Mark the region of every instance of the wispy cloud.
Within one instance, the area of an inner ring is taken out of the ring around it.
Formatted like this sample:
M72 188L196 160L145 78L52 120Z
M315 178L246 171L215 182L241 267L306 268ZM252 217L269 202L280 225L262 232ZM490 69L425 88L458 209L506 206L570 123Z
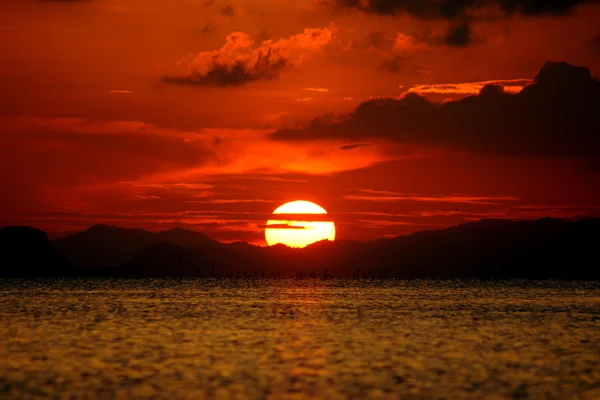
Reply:
M300 179L286 178L270 176L250 176L252 175L245 176L241 175L237 176L233 175L234 176L230 176L222 177L222 179L229 179L252 180L259 180L277 182L300 183L306 183L309 181L305 179Z
M379 229L392 227L403 226L408 226L415 225L414 223L403 221L399 221L377 220L369 220L361 219L356 221L359 225L363 225L363 227L373 229Z
M398 193L394 192L366 189L359 189L360 194L344 195L343 198L347 200L382 202L412 201L419 202L445 203L468 204L493 205L509 201L517 201L521 199L512 196L488 195L485 196L481 195L455 194L431 196L425 195Z
M306 91L322 93L329 93L330 91L329 89L325 88L316 88L311 87L307 88L304 88L301 90Z
M260 199L207 199L205 200L189 200L185 202L187 203L210 204L227 204L248 203L271 203L278 202L278 200Z
M515 208L524 209L549 210L554 210L577 209L600 209L600 205L522 205Z
M284 229L296 230L300 230L313 229L312 227L308 226L302 226L292 225L285 223L279 223L275 224L270 224L262 226L266 229L281 229L286 230Z
M337 147L341 150L347 151L352 150L363 147L371 146L374 144L368 143L358 143L354 144L351 144L343 145L339 147Z
M120 182L123 184L129 184L137 188L145 188L168 189L173 189L196 190L209 190L215 188L215 185L200 183L142 183L124 182Z
M498 85L503 86L505 91L511 93L519 93L524 87L533 81L530 79L514 79L512 80L494 80L473 82L442 84L431 84L415 85L409 88L407 92L422 94L436 94L459 95L472 95L479 94L486 85Z

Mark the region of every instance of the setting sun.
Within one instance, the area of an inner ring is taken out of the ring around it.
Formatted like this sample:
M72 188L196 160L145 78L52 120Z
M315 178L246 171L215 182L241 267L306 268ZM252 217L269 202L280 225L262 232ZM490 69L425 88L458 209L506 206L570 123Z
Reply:
M271 220L267 221L267 229L265 229L265 235L268 245L283 244L291 247L302 248L319 241L324 240L329 240L333 241L335 238L335 225L332 221L289 220ZM274 215L289 214L327 214L327 211L318 205L308 201L294 201L285 204L277 208L273 213Z

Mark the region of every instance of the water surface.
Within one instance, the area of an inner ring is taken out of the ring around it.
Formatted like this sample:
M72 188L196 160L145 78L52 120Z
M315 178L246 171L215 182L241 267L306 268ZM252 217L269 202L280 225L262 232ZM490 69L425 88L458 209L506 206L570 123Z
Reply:
M596 282L530 282L327 280L178 280L162 279L134 280L82 279L74 280L0 280L0 397L23 398L41 397L134 398L308 398L499 398L600 398L600 285Z

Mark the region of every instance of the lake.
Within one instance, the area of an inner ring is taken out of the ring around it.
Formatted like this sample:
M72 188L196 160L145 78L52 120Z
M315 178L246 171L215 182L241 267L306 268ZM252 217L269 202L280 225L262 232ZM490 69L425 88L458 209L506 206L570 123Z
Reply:
M51 397L104 398L225 398L240 399L287 398L405 398L410 399L455 398L600 398L600 286L599 282L527 281L407 281L335 279L331 280L159 279L114 280L110 279L76 279L68 280L0 280L0 397L21 398Z

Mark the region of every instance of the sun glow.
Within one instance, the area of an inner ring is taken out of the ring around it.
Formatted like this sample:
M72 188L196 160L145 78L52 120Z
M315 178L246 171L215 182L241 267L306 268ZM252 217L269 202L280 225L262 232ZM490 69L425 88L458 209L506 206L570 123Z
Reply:
M282 244L292 247L301 248L322 240L329 240L333 241L335 238L335 224L330 221L310 221L310 217L307 216L306 220L271 220L267 221L267 227L265 230L265 236L268 245ZM327 214L327 211L315 203L300 200L287 203L277 208L273 213L274 215L281 214L313 214L320 215Z

